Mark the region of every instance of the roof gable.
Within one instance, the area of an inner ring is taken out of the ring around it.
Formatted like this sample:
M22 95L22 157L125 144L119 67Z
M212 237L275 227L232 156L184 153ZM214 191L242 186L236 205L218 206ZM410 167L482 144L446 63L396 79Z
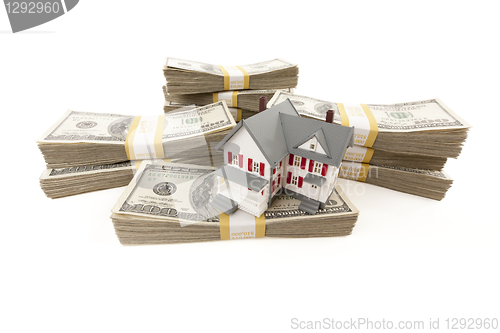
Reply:
M290 101L286 100L285 102L276 105L266 110L260 112L249 118L244 121L244 126L257 144L271 166L277 165L280 161L288 155L288 151L286 139L282 130L281 131L282 124L281 123L280 114L285 114L290 117L301 119L301 117L295 109Z
M309 138L305 140L302 144L298 145L293 148L299 148L301 149L313 151L317 153L324 154L328 156L330 156L329 150L324 148L323 144L321 143L325 141L324 135L321 129L321 131L318 131ZM322 137L322 139L318 139L318 136Z
M268 109L260 112L245 120L241 120L215 148L220 149L243 125L270 165L275 166L289 154L294 154L330 165L339 167L347 147L353 145L353 128L306 118L300 116L289 99ZM305 149L300 146L315 137L324 152Z
M343 157L345 153L346 148L353 145L353 128L301 117L292 117L286 114L280 114L283 132L286 140L289 153L299 155L303 157L331 165L340 166ZM323 154L316 152L300 148L299 146L315 135L327 154Z

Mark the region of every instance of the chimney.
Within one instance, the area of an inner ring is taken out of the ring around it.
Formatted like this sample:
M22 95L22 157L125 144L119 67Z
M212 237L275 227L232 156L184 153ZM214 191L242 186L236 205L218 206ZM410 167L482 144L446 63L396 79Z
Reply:
M259 100L259 112L261 112L265 110L266 110L267 106L267 97L263 96L261 96Z
M328 110L326 114L326 122L331 123L333 123L334 117L334 111L332 110Z

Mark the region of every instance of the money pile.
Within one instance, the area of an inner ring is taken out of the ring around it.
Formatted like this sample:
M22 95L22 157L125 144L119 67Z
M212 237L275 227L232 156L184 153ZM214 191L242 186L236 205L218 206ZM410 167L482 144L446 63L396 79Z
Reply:
M201 105L182 103L178 103L169 101L165 101L163 109L165 113L175 111L177 112L181 110L197 108L201 106ZM228 107L229 111L233 117L236 122L238 122L242 119L246 119L250 117L255 114L255 112L233 107Z
M166 90L166 86L163 86L163 91L166 101L177 103L184 105L205 105L224 100L229 107L241 108L243 110L257 112L259 111L259 99L263 96L270 100L279 89L257 90L223 91L221 92L208 93L192 94L168 94ZM292 93L292 89L285 89L280 91Z
M114 114L106 114L85 112L69 111L38 140L38 145L43 155L48 168L66 168L95 165L110 164L131 160L159 158L196 159L207 156L207 147L215 146L236 124L224 101L181 112L158 116L147 116L137 117Z
M359 181L378 186L410 194L424 197L436 200L442 200L445 196L447 191L451 186L453 181L448 174L443 171L436 171L407 168L393 167L386 167L371 165L363 163L343 161L339 173L339 177L347 179Z
M327 110L334 110L334 123L355 126L355 146L347 149L339 177L360 181L403 192L438 200L443 199L452 182L451 178L442 170L448 158L456 158L460 153L470 125L458 116L438 99L388 105L354 105L329 102L283 92L277 92L269 103L268 107L278 104L289 98L301 115L317 119L325 120Z
M294 64L281 59L277 59L249 65L237 66L230 66L214 65L179 59L171 58L167 58L164 63L163 70L166 81L166 91L169 95L174 94L193 94L246 89L258 90L296 88L298 80L298 67Z
M371 104L366 104L373 118L366 120L368 126L375 125L372 145L363 145L375 149L374 156L378 150L401 154L403 160L409 154L428 157L447 158L455 158L459 156L470 125L458 116L441 101L437 99L387 105ZM335 112L334 122L343 125L350 120L358 119L358 109L362 111L363 105L357 105L328 102L284 92L277 92L268 104L268 108L289 99L301 115L322 120L326 120L326 112L331 109ZM362 124L354 123L355 128Z
M96 191L119 187L128 185L133 177L137 167L135 162L129 161L106 165L87 166L56 169L46 169L40 178L40 185L46 196L53 199Z
M208 204L217 193L217 178L212 172L212 168L170 163L152 163L148 161L143 163L113 209L111 219L120 242L125 245L179 243L221 240L221 220L230 217L221 215ZM350 235L357 220L358 211L338 188L332 194L325 209L312 216L298 210L299 201L291 197L283 195L276 198L271 207L264 213L266 237L325 237Z

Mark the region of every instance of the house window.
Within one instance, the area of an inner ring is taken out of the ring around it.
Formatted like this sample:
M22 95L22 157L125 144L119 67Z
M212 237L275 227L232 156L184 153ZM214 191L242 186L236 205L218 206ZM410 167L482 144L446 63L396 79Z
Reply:
M315 189L319 188L315 185L310 186Z
M310 144L310 149L313 150L315 149L315 144L313 143Z
M259 172L259 163L257 162L253 162L253 171L255 172Z
M299 156L295 156L294 159L294 166L300 166L301 157Z
M322 173L321 172L322 163L316 162L315 161L314 168L314 172L320 174L318 173Z
M291 183L296 186L297 186L298 182L298 177L296 176L292 176L292 181Z
M238 156L236 153L233 157L232 162L233 165L235 165L239 166L238 157Z

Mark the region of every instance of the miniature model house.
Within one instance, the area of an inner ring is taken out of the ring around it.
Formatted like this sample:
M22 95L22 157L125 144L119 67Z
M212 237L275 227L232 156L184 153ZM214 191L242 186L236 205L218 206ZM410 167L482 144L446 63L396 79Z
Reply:
M334 188L341 162L347 147L353 145L353 128L301 117L295 109L291 102L288 100L238 123L233 129L215 148L224 151L224 165L214 172L220 177L218 193L210 204L219 211L229 214L238 208L259 217L269 206L276 195L283 192L301 200L300 209L311 214L324 207Z

